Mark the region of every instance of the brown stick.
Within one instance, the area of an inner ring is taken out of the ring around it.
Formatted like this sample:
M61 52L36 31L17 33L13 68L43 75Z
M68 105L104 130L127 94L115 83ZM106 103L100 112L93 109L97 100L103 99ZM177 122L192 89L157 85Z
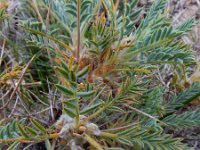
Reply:
M120 0L116 0L115 7L115 11L117 11L119 4Z
M77 59L77 63L79 61L80 53L81 42L81 38L80 23L80 18L81 4L81 0L78 0L77 5L77 55L76 53L77 57L76 55Z

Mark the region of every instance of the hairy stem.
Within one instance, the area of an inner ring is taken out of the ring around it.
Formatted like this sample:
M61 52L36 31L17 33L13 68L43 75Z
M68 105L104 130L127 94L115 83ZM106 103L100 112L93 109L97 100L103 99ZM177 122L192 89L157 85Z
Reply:
M80 55L79 57L80 54L81 40L80 22L80 18L81 4L81 0L78 0L77 5L77 53L76 51L77 63L79 60Z

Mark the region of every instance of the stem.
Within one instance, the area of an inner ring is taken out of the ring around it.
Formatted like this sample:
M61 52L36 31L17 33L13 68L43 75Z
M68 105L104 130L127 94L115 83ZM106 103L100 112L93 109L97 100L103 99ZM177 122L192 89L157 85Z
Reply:
M157 121L163 125L166 125L167 127L167 124L161 121L153 116L150 115L140 110L130 106L126 104L124 104L124 106L138 113L138 114L142 114L142 115L150 118L156 121Z
M116 134L114 134L106 132L101 132L99 136L103 137L112 138L110 139L115 139L119 136Z
M55 134L49 134L46 136L36 136L38 137L28 139L23 137L14 138L6 139L0 139L0 144L3 143L11 143L17 141L23 143L29 143L38 142L37 139L43 139L41 140L48 139L54 139L59 137L59 134L57 133L53 133Z
M79 119L80 121L79 116L79 99L77 97L77 99L76 102L77 100L76 105L76 127L80 126L79 125Z
M115 7L115 13L117 11L120 1L121 0L116 0Z
M93 138L86 134L84 134L84 136L85 140L91 144L95 149L99 150L103 150L103 149L100 144L96 142Z
M102 112L108 107L104 106L97 111L91 115L90 116L89 115L87 119L89 120L93 118Z
M80 23L80 18L81 4L81 0L78 0L77 5L77 54L76 55L77 59L77 63L79 61L80 49L81 42L81 38Z
M115 99L110 102L105 106L103 106L98 110L89 116L88 116L87 120L89 120L95 117L101 113L111 105L112 105L112 104Z

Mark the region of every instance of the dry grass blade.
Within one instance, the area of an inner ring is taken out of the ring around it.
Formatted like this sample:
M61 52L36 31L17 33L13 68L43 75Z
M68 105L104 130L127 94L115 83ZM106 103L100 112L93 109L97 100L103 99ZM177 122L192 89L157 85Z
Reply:
M1 50L0 61L0 67L3 59L3 56L5 48L6 40L4 38L3 43Z
M37 14L40 21L40 23L41 21L43 25L44 23L43 19L38 8L38 4L37 4L36 0L32 0L32 3L33 7L35 10Z

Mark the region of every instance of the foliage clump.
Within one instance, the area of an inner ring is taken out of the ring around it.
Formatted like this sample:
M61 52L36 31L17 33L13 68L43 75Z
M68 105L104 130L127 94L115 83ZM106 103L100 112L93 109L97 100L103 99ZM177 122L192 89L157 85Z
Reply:
M11 6L6 6L0 13L1 24L17 19L17 30L20 37L17 41L18 43L13 43L13 36L8 35L0 37L4 42L0 64L2 68L0 74L1 95L0 110L0 149L30 149L34 148L59 149L68 149L127 150L131 149L174 150L186 150L190 149L186 144L182 143L182 139L173 137L173 131L194 127L200 124L200 113L199 109L184 111L181 109L186 106L200 95L200 84L187 79L191 73L190 66L195 64L194 52L191 47L181 41L180 37L188 33L196 23L193 18L174 28L166 11L167 0L155 0L143 19L138 19L142 9L137 7L138 0L133 0L129 2L124 1L123 6L118 7L117 2L104 0L35 0L31 1L23 0L16 6L22 11L13 10L16 14L9 16L5 10L10 10ZM16 59L9 62L10 53L15 53ZM11 34L15 34L8 30L12 24L5 27ZM3 49L10 49L9 53L4 53Z

